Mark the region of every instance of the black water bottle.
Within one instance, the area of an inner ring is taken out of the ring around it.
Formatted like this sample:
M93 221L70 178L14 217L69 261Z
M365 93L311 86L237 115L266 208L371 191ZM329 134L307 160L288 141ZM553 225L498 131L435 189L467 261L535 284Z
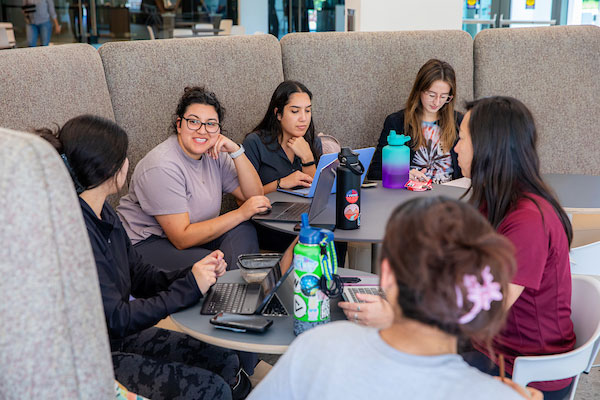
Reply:
M358 158L358 154L354 152L348 147L344 147L338 155L339 163L337 170L336 199L336 228L345 230L356 229L360 227L360 194L361 176L364 171L364 167Z

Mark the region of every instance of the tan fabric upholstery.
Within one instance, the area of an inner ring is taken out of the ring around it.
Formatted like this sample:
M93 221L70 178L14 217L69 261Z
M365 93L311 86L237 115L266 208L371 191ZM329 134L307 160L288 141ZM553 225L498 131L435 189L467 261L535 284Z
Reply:
M518 29L497 29L485 30L477 35L474 42L474 86L476 98L493 95L505 95L514 97L524 102L534 115L539 133L539 149L542 171L546 173L572 173L600 175L600 142L598 138L600 115L600 28L592 26L562 26L553 27Z
M0 127L29 131L36 128L50 127L54 124L62 125L69 119L82 114L89 113L115 120L104 76L102 64L97 52L92 46L85 44L66 45L13 50L0 52Z
M422 64L432 57L448 61L457 71L458 103L472 99L472 38L464 31L430 31L404 32L351 33L306 33L288 34L281 41L285 79L302 81L313 93L313 115L316 129L337 138L343 146L360 147L376 145L386 116L403 108L417 73Z
M129 159L131 163L130 172L145 154L168 137L171 119L183 90L187 86L201 85L215 92L219 100L226 109L224 127L228 136L239 142L259 122L266 111L272 92L283 79L280 48L277 39L270 35L256 35L254 36L125 42L114 42L103 45L99 51L104 64L107 82L115 110L116 121L129 133L130 143Z
M109 345L96 269L88 237L72 182L60 158L47 142L31 134L0 129L0 243L0 361L0 399L114 399L114 380Z

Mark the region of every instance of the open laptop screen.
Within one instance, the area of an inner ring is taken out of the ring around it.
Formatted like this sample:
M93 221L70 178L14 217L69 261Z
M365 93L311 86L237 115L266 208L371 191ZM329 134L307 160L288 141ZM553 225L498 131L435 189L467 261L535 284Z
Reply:
M269 272L266 276L261 283L261 288L264 295L263 299L255 310L258 312L262 311L269 302L283 282L284 282L289 275L293 268L290 266L282 273L281 267L279 261Z

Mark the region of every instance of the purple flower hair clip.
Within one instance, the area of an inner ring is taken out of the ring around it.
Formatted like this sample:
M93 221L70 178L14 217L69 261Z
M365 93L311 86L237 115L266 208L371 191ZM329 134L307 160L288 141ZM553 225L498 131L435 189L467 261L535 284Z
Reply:
M489 310L491 306L492 301L499 301L504 298L500 290L500 283L494 282L494 278L490 271L490 267L486 266L481 273L483 284L480 284L476 276L471 274L465 274L463 278L463 284L467 291L467 299L474 304L469 312L458 319L459 324L466 324L470 322L483 310ZM462 292L458 284L455 288L458 308L462 310L463 304L463 299Z

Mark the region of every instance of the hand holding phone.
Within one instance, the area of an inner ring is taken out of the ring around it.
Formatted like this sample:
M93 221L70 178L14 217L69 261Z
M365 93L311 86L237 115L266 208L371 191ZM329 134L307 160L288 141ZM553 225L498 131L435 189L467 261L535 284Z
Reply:
M265 332L272 324L274 320L257 315L245 315L226 313L221 312L210 319L210 323L214 325L216 328L225 329L237 332Z

